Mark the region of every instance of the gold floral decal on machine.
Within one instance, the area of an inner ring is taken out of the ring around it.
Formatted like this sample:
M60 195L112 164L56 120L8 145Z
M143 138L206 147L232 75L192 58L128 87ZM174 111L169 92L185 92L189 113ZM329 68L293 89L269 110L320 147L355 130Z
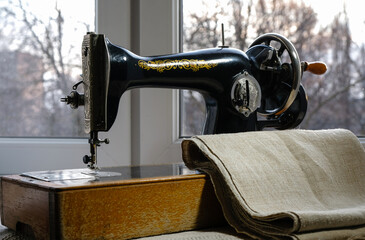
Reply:
M168 70L175 69L180 69L191 70L195 72L199 71L199 70L204 68L206 69L210 69L215 67L219 64L215 63L207 62L204 60L192 59L172 60L166 59L168 60L145 61L141 60L138 61L138 66L146 70L155 70L161 73Z

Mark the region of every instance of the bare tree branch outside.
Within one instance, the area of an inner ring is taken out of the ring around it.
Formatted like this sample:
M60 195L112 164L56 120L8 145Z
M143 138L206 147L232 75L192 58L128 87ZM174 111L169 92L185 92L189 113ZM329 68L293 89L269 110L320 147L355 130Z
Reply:
M221 44L221 23L225 23L225 44L246 51L250 43L261 34L269 32L276 32L285 36L293 42L302 60L311 61L320 60L327 63L329 70L323 77L304 73L303 83L309 98L309 109L301 128L316 129L341 127L349 129L359 135L365 135L364 91L365 83L365 41L354 41L353 37L357 30L350 28L351 17L347 11L346 0L342 8L325 24L319 21L319 17L315 10L304 1L298 0L184 0L185 7L189 4L196 6L193 12L184 12L184 28L183 35L185 51L217 46ZM4 114L0 115L0 136L37 136L58 137L83 136L82 126L83 120L82 111L74 111L61 105L59 98L68 94L73 84L80 81L80 49L82 37L87 31L92 31L94 22L76 18L79 14L69 14L64 6L69 5L76 9L75 1L67 0L60 1L54 0L42 1L42 9L38 0L0 0L0 111ZM197 92L184 91L182 108L185 112L182 117L183 121L182 132L186 135L199 134L205 118L204 101ZM86 12L85 6L94 6L94 0L80 0L76 2L84 7L82 12ZM356 20L362 25L360 31L364 31L365 23L363 18ZM94 8L88 10L89 19L93 19Z
M73 84L81 80L80 53L82 37L86 32L94 29L94 1L88 0L78 1L83 6L83 11L88 11L91 21L87 22L78 15L66 12L76 4L70 0L60 1L41 1L7 0L0 0L0 60L2 64L0 64L0 111L3 113L0 118L0 136L18 136L69 137L84 136L82 129L83 120L82 111L74 111L61 105L59 98L68 94ZM69 8L64 8L68 4Z
M219 47L221 33L216 26L224 22L225 27L225 42L230 46L246 51L253 40L263 33L275 32L286 36L296 47L302 61L325 61L329 70L324 76L318 76L305 73L302 80L308 94L309 102L307 115L300 127L308 129L346 128L361 136L365 136L365 100L365 69L365 36L361 42L355 42L350 27L349 15L347 11L346 1L336 15L332 16L329 24L324 25L318 20L318 15L313 8L304 1L298 0L250 0L202 1L207 7L201 8L196 7L197 1L184 0L184 5L195 4L195 10L188 12L184 11L184 39L183 43L184 51L188 51L206 47ZM205 112L200 110L204 107L204 100L199 94L188 91L183 91L183 109L187 112L183 118L185 123L181 130L184 135L191 135L200 133L205 117ZM361 23L361 31L365 31L365 16L361 19L355 19ZM219 7L208 7L214 5L215 4Z

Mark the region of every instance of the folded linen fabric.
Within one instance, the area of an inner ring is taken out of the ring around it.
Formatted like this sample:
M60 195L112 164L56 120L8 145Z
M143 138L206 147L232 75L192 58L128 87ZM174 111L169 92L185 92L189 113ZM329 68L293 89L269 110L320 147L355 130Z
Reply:
M301 130L267 131L197 136L182 142L183 160L189 168L202 170L210 175L218 198L220 202L227 221L238 231L256 239L364 239L365 233L365 152L357 137L348 130L340 129L333 130Z

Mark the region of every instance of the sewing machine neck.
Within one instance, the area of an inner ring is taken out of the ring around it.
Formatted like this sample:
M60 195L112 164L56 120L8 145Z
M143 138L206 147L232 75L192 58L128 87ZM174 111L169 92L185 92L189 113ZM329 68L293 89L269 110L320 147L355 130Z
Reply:
M250 61L245 53L236 49L224 48L214 48L185 53L167 55L150 57L141 57L121 47L115 45L105 39L103 35L90 34L85 36L83 47L83 71L85 86L85 93L88 92L88 96L85 95L85 128L86 132L95 131L108 131L113 124L117 115L118 107L121 96L126 91L133 88L149 87L158 88L190 89L199 91L206 96L216 100L221 110L233 109L229 97L231 86L234 78L243 72L250 73L251 69Z

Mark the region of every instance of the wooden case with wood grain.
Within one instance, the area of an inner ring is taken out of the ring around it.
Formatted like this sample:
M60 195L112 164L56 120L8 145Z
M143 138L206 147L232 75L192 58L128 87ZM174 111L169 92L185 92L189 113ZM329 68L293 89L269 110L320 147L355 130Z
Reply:
M156 235L174 232L225 225L226 223L212 185L208 177L201 173L191 173L183 165L166 165L162 166L136 167L125 167L111 170L123 174L119 176L109 176L95 177L85 169L30 173L23 175L2 176L1 181L1 223L12 230L25 231L35 236L36 239L125 239Z

